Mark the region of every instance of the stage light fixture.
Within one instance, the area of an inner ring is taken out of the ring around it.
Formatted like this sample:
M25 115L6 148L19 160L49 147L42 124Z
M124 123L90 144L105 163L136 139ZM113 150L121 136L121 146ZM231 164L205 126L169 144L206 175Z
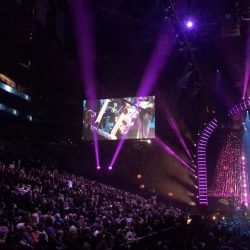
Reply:
M186 21L186 26L188 29L192 29L194 26L194 22L190 20Z
M100 170L100 166L97 166L97 170Z
M111 170L112 170L112 166L109 166L108 169Z
M137 179L141 179L142 177L141 173L140 175L139 173L137 176Z
M151 144L151 140L150 139L146 141L148 142L146 143Z

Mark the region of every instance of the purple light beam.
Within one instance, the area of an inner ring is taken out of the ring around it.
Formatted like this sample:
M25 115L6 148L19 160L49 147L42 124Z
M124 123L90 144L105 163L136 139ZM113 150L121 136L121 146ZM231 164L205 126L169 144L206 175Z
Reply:
M74 23L75 34L76 38L79 57L81 70L81 76L84 83L84 87L86 96L88 100L96 100L96 93L95 68L95 52L93 32L92 33L93 25L91 16L90 5L90 1L86 0L75 0L72 4L72 15ZM96 166L100 166L99 157L99 149L98 144L97 133L95 130L93 133L93 139L95 151Z
M175 134L183 148L190 159L192 160L192 157L190 151L189 151L187 146L182 136L174 118L168 108L166 103L162 97L162 96L159 92L157 95L161 106L161 110L164 116L165 121L167 122Z
M175 38L173 32L172 33L168 24L164 23L159 35L158 40L152 54L147 66L139 87L137 92L137 96L148 96L156 84L158 79L159 78L161 73L166 66L167 59L169 59L170 55L175 43Z
M109 169L112 170L115 163L118 157L121 150L126 139L125 140L125 136L123 136L120 140L116 149L113 157L109 166Z
M246 98L246 95L249 78L250 72L250 28L249 23L247 29L247 33L246 50L246 56L245 71L244 75L243 90L242 99Z
M182 159L167 145L158 137L156 137L156 142L161 146L163 150L171 156L178 161L193 173L196 171L191 167Z
M174 34L171 30L169 26L164 23L162 28L158 39L154 49L152 53L151 57L146 69L140 85L138 89L136 97L137 96L148 96L154 87L161 73L165 66L167 60L170 56L170 54L175 43L175 39ZM122 139L119 143L117 147L114 155L110 165L112 168L122 148L124 143L124 139Z
M72 14L74 21L75 32L79 54L80 63L82 76L85 86L86 96L87 98L95 100L96 98L95 70L95 52L94 39L92 29L93 25L91 15L90 6L89 8L90 1L86 0L75 0L72 4L72 8L73 12Z

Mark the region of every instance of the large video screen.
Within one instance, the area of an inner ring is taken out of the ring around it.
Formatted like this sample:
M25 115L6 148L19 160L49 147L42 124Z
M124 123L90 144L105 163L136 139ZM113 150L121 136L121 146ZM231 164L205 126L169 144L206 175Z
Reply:
M123 98L101 99L94 101L83 100L83 140L93 140L93 132L98 135L98 139L107 140L130 139L149 139L155 137L155 96L149 96L145 97L131 97Z

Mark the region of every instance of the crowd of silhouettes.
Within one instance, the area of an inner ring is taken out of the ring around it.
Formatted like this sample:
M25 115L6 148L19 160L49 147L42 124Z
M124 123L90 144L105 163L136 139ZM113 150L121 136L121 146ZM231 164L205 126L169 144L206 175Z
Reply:
M247 223L240 220L231 220L214 221L200 215L192 216L177 208L171 207L167 203L156 201L112 187L53 167L49 167L41 161L16 160L7 162L0 159L0 249L4 250L11 249L16 250L23 249L27 250L82 249L177 249L250 249L250 236Z

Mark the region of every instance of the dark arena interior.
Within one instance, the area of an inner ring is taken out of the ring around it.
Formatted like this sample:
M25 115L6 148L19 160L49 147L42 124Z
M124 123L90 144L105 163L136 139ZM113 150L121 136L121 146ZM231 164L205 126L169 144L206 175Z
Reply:
M22 0L0 0L0 183L0 250L113 250L117 249L166 250L223 250L250 250L250 90L248 86L250 79L250 0Z

